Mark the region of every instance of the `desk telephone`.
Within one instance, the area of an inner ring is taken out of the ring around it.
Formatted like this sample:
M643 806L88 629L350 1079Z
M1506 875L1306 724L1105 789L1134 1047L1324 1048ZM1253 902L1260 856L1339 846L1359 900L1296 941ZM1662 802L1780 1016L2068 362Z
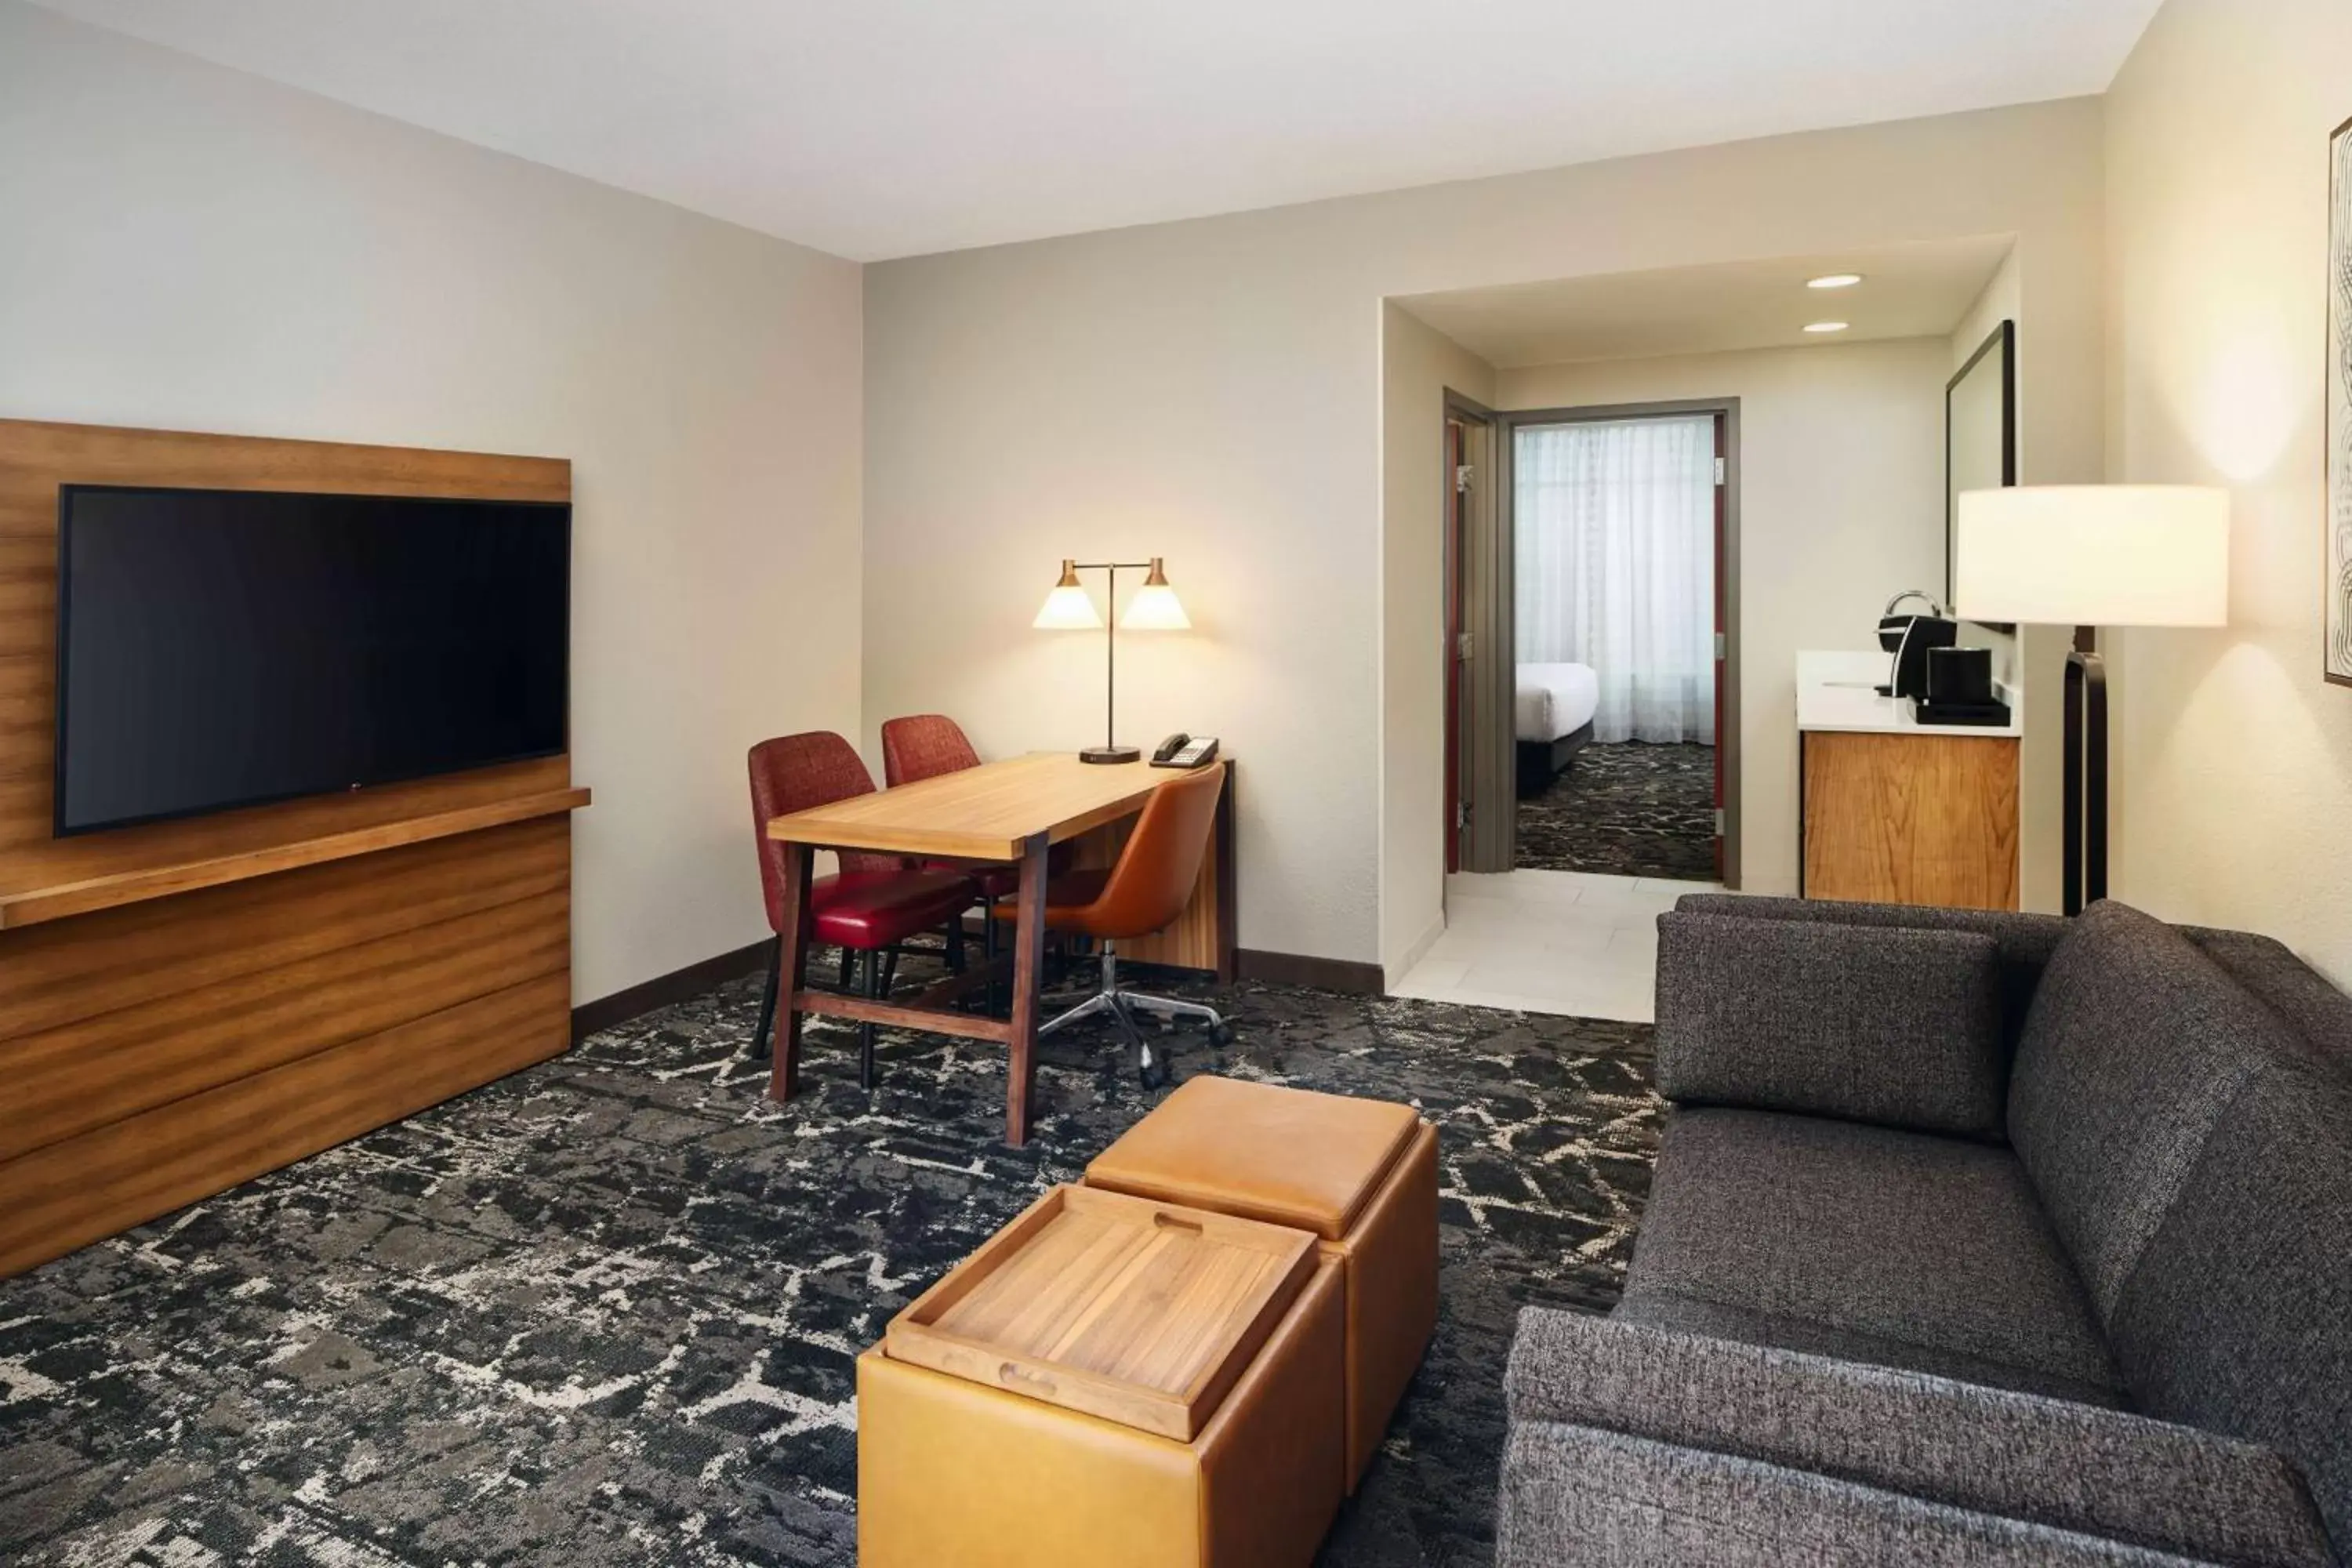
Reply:
M1150 765L1191 769L1203 766L1218 758L1219 738L1213 736L1193 737L1181 731L1170 735L1155 749Z

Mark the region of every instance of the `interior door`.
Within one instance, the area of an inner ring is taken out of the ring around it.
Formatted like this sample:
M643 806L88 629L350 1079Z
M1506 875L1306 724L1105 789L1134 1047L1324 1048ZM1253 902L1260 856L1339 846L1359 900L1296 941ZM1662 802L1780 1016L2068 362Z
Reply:
M1466 426L1458 420L1448 420L1445 426L1444 557L1444 642L1442 652L1445 673L1444 837L1447 874L1460 871L1465 828L1463 804L1467 795L1467 735L1462 721L1462 704L1467 690L1464 665L1464 642L1467 623L1465 578L1469 492L1459 480L1468 466Z
M1727 604L1728 450L1727 416L1719 413L1715 417L1713 437L1716 468L1713 534L1713 623L1715 640L1713 666L1714 752L1713 803L1715 810L1713 855L1716 880L1724 881L1726 873L1726 753L1736 739L1726 731L1726 707L1728 637Z

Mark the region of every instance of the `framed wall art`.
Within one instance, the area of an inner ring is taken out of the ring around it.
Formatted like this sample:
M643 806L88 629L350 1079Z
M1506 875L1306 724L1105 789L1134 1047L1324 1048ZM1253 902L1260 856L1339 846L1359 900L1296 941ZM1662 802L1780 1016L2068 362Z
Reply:
M2327 451L2326 595L2324 623L2326 679L2334 683L2352 686L2352 121L2346 122L2331 139L2326 428Z

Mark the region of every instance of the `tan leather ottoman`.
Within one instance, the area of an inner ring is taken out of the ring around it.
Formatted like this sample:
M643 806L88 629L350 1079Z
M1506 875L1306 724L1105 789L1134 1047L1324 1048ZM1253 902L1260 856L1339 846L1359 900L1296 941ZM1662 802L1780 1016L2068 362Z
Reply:
M1437 1317L1437 1132L1408 1106L1204 1076L1190 1079L1087 1167L1087 1185L1308 1230L1345 1268L1348 1490L1354 1491L1427 1347Z
M1082 1188L1058 1188L910 1306L858 1361L858 1559L861 1568L1308 1568L1343 1494L1343 1268L1304 1234Z

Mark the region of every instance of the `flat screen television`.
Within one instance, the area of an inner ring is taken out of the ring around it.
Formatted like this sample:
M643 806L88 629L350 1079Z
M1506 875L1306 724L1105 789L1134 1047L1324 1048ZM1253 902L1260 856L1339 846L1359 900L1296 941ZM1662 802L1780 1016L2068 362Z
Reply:
M54 802L58 837L561 753L567 743L570 512L569 504L73 485L60 488Z

